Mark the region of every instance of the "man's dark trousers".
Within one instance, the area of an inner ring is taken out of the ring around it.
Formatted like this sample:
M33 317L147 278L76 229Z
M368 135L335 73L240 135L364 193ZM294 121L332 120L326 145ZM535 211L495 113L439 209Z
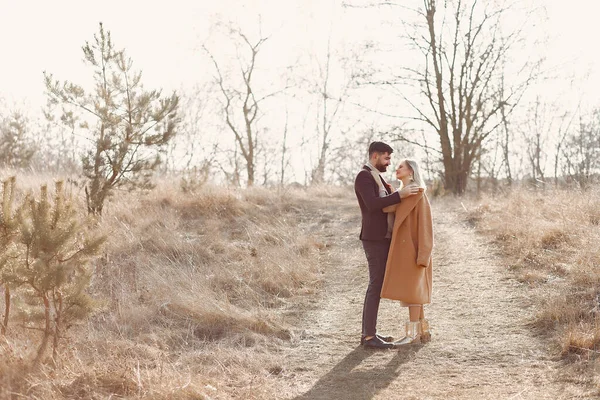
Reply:
M375 336L376 332L377 317L380 301L380 297L390 245L390 239L384 239L382 240L362 240L363 247L367 258L369 270L369 282L365 298L363 309L363 317L362 336Z

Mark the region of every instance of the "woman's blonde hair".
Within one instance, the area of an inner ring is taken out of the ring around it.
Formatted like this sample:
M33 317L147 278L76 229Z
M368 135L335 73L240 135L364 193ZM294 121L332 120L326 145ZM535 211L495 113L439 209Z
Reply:
M413 175L413 182L418 186L423 188L427 187L422 177L421 173L420 168L416 160L408 158L403 160L409 167L412 171Z

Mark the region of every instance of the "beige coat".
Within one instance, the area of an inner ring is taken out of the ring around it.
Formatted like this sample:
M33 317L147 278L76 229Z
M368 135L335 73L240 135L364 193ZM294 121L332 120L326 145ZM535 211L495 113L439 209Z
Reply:
M381 297L401 301L405 304L426 304L431 302L432 282L432 267L433 229L431 209L429 200L423 191L418 194L402 199L400 204L387 207L383 211L390 212L395 212L395 219L392 234L392 239L387 262Z

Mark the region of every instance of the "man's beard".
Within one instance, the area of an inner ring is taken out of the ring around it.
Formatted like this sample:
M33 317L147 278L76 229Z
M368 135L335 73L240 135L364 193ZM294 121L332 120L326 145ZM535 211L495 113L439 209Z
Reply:
M374 166L378 171L382 172L386 172L387 168L387 166L385 165L379 164L377 164Z

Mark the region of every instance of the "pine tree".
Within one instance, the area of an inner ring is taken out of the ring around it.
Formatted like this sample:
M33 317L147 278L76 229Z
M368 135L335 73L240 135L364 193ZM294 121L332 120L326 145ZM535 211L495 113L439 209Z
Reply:
M174 92L170 97L163 97L160 90L145 90L141 82L142 73L133 69L133 61L125 55L125 51L116 49L112 42L110 32L105 31L101 23L92 43L87 42L83 48L85 63L93 69L94 83L93 90L87 91L82 87L67 81L61 83L53 79L51 74L44 73L47 91L50 103L61 104L65 113L77 111L82 113L79 128L88 132L94 146L82 158L84 175L89 179L86 190L88 213L101 214L104 202L114 188L122 185L135 186L150 186L150 176L160 162L159 151L175 134L179 120L177 113L179 98Z
M36 363L40 362L45 354L51 337L53 336L53 360L57 360L57 351L60 339L64 337L65 330L74 322L84 318L94 310L94 302L86 292L89 285L91 274L88 264L92 257L98 253L105 237L91 234L89 225L79 223L79 219L71 201L65 197L63 182L56 182L54 201L49 201L47 186L42 186L39 200L28 194L17 214L17 220L19 231L18 244L22 255L17 263L5 275L5 279L23 290L29 304L37 305L36 309L41 308L42 312L29 311L28 327L43 331L43 336L37 352Z
M20 113L16 111L0 120L0 165L12 168L25 168L30 165L32 158L35 153L35 149L31 140L27 137L28 123L27 118Z
M5 278L5 274L12 268L18 258L18 253L14 242L17 232L18 227L15 215L14 206L14 201L16 181L16 177L11 177L3 182L2 203L2 207L0 211L0 282L4 286L5 304L5 308L0 329L1 334L5 335L7 331L10 312L11 300L11 285L8 284L10 280Z

